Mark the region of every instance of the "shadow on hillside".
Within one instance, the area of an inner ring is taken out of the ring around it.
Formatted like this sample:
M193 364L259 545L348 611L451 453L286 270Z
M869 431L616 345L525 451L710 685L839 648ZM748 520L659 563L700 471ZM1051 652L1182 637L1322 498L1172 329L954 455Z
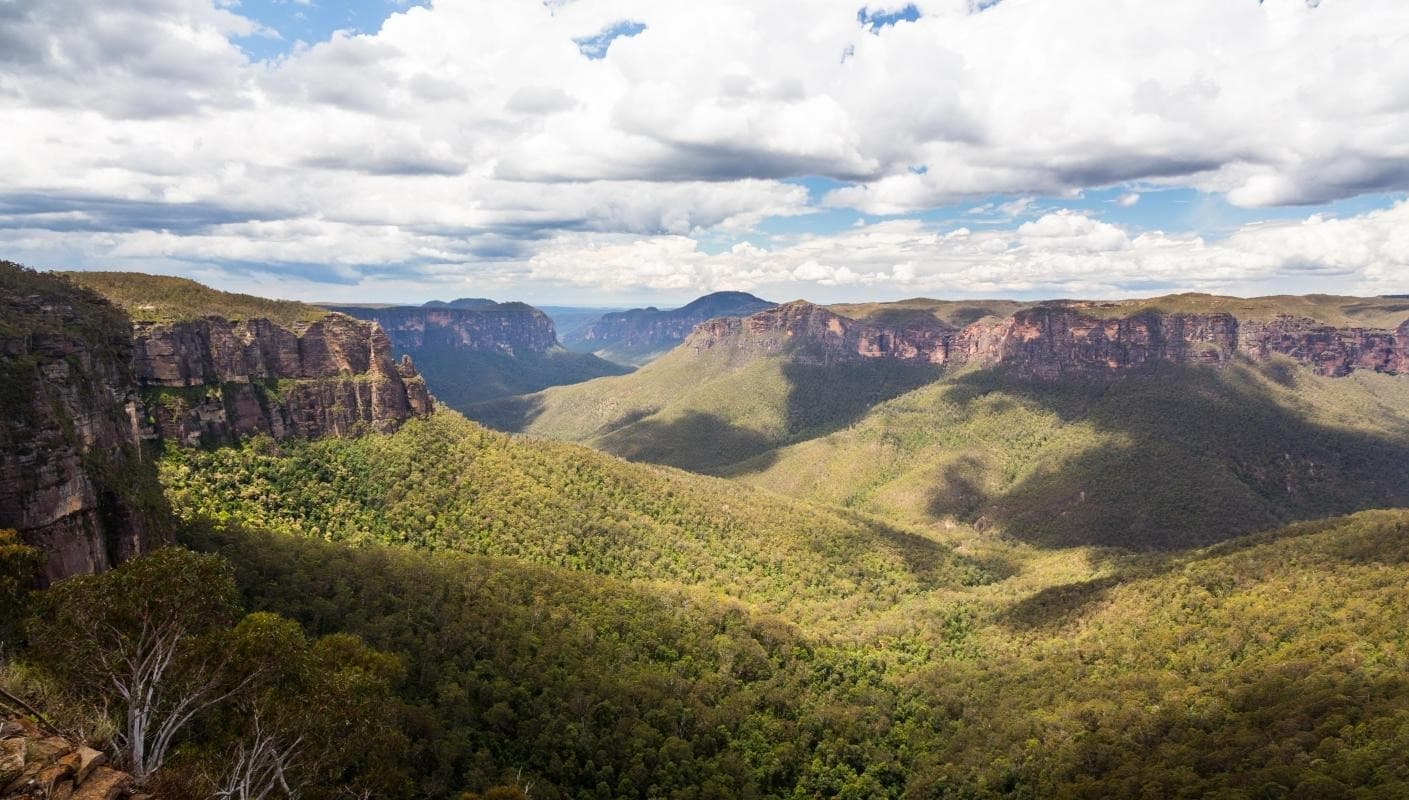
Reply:
M1166 553L1133 555L1118 553L1095 554L1093 562L1108 560L1114 567L1113 574L1089 580L1048 587L1012 604L998 616L998 621L1013 630L1061 629L1096 609L1120 585L1162 577L1175 572L1217 597L1256 585L1260 571L1275 573L1290 559L1304 567L1323 564L1332 569L1336 565L1396 567L1409 563L1409 510L1374 510L1347 517L1334 517L1296 523L1280 529L1237 538L1188 555ZM1203 565L1221 561L1225 564L1208 569ZM1234 559L1238 555L1255 553L1256 557Z
M782 373L786 384L783 410L785 431L781 438L736 425L720 415L694 410L671 420L654 417L655 410L636 410L601 427L594 445L610 453L633 460L667 465L698 472L735 476L766 470L776 462L778 447L822 436L853 423L880 403L938 379L942 373L936 366L895 363L849 363L833 365L783 364Z
M784 365L783 374L788 384L786 414L788 444L824 435L857 421L876 405L939 379L943 370L936 365L878 360L829 366L789 363Z
M1047 587L1010 606L998 616L999 622L1012 630L1027 631L1046 629L1057 629L1067 626L1105 601L1111 591L1126 580L1123 576L1116 575L1068 584Z
M526 395L510 397L469 405L462 409L462 413L468 418L493 429L509 433L519 433L533 423L544 411L545 404L541 394Z
M763 434L736 426L716 415L693 411L674 419L647 418L632 422L597 439L594 446L609 453L634 461L666 465L708 474L734 463L748 459L765 463L762 468L772 464L771 450L778 444Z
M501 427L514 424L518 417L513 413L518 397L555 386L575 384L601 377L624 375L633 369L608 362L593 355L574 353L562 350L514 355L495 352L473 352L450 346L438 347L425 346L410 353L432 394L445 405L473 418L493 415L502 422L491 426L511 432L518 432L526 421L517 428ZM502 400L507 402L502 413L493 405Z
M1011 576L1012 571L1005 571L1000 563L960 555L950 547L919 535L856 514L841 512L899 554L911 575L926 589L952 587L957 584L972 585L985 584Z
M1114 376L1083 376L1051 381L1033 379L1001 371L976 372L956 378L946 397L966 410L993 394L1058 415L1064 423L1089 423L1107 442L1042 462L1035 471L1001 493L986 490L991 471L984 453L969 454L937 475L926 510L935 518L955 517L983 527L1000 524L1011 537L1043 547L1094 545L1137 550L1168 550L1202 546L1294 521L1409 504L1409 429L1399 438L1387 438L1313 422L1279 402L1270 383L1314 379L1305 373L1268 375L1246 364L1219 369L1159 365Z

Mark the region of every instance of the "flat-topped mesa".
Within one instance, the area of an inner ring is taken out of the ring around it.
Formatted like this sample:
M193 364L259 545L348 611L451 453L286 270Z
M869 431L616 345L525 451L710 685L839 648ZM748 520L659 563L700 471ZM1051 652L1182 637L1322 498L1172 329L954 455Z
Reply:
M1044 304L1022 309L1002 320L979 322L958 329L937 319L909 314L902 323L851 319L804 301L794 301L743 319L715 319L698 326L685 343L696 353L722 351L768 355L787 353L794 360L810 363L842 363L848 360L884 358L953 366L1006 366L1043 379L1069 373L1122 370L1157 362L1222 365L1239 356L1262 362L1280 354L1307 366L1320 375L1338 377L1359 369L1398 374L1409 373L1409 319L1393 330L1331 326L1308 319L1284 316L1266 320L1241 320L1232 313L1170 313L1146 310L1122 317L1097 314L1098 304L1074 302Z
M287 328L263 319L229 321L216 317L180 322L138 322L133 325L135 375L144 393L148 424L143 434L188 444L229 442L254 434L266 434L278 439L352 435L362 430L391 431L411 417L429 414L433 402L410 360L394 361L389 336L375 323L331 313L316 322L296 322Z
M550 318L540 310L519 302L497 303L484 301L473 305L444 304L381 308L350 306L327 306L330 310L363 320L376 322L386 331L395 350L404 352L438 347L474 352L485 352L518 355L547 352L558 345L555 328Z

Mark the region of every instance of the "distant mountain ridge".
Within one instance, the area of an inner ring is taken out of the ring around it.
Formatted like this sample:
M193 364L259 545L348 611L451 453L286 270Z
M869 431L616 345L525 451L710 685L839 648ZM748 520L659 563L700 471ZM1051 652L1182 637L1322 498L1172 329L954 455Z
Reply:
M484 298L460 298L450 301L430 300L421 305L425 308L455 308L478 309L489 308L499 304L495 300Z
M420 306L388 306L328 305L326 309L377 323L388 334L395 354L412 356L437 398L460 410L471 404L630 371L590 354L568 352L559 344L552 320L540 310L522 302L500 302L479 298L463 298L449 302L431 301Z
M683 341L697 325L712 319L745 316L773 307L773 303L744 292L724 291L703 296L680 308L664 310L652 307L634 309L606 314L564 341L565 346L577 351L592 352L611 361L639 366L667 351Z

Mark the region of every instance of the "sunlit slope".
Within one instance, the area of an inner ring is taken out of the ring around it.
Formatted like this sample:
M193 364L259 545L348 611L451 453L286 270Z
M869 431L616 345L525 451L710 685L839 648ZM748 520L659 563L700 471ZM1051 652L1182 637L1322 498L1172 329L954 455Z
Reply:
M188 519L203 517L292 534L355 543L383 542L514 558L609 576L701 586L767 608L815 621L837 618L858 608L876 608L936 586L956 586L990 579L982 569L931 540L853 512L827 509L726 481L624 461L574 445L510 437L487 430L447 410L411 423L391 435L303 442L250 441L242 447L201 451L168 449L160 469L174 508Z
M622 457L710 473L786 444L816 436L848 423L878 403L938 378L939 370L931 365L884 361L827 365L800 363L786 354L756 355L723 348L696 354L687 343L629 375L601 379L469 408L469 415L495 428L584 443Z
M748 482L808 499L852 507L914 523L956 520L1045 546L1093 544L1145 549L1195 546L1305 518L1409 504L1409 378L1368 373L1333 379L1317 377L1286 362L1255 368L1244 364L1222 369L1163 366L1118 375L1037 381L994 370L957 374L880 405L845 430L769 452L728 472Z
M912 728L937 731L934 744L913 766L907 788L912 797L997 798L1223 797L1370 798L1409 796L1409 644L1402 622L1409 614L1409 512L1392 510L1306 524L1189 554L1153 559L1088 580L1056 586L1011 601L975 603L966 625L950 627L949 652L902 681L923 708ZM945 606L910 609L912 619L932 618Z

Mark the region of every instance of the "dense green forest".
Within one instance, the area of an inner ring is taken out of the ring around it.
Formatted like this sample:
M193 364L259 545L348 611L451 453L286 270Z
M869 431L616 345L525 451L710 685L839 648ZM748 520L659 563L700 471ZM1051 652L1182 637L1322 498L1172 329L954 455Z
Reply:
M854 512L824 508L681 471L632 464L579 447L545 440L519 440L488 430L447 410L412 422L393 435L277 444L267 439L250 440L241 447L200 451L170 447L162 460L161 473L175 511L188 521L204 519L355 544L383 542L507 557L629 579L670 582L711 589L816 624L850 618L856 607L881 608L933 588L981 583L994 577L981 565L918 533Z
M374 732L348 753L321 739L343 786L375 786L380 796L446 796L498 787L491 796L557 798L804 798L1394 797L1409 791L1409 687L1405 679L1409 512L1369 512L1349 518L1301 525L1203 551L1066 566L1088 576L1038 588L1051 574L968 588L940 588L904 600L884 626L864 607L854 611L854 636L821 635L713 592L659 582L619 579L510 559L373 544L362 547L196 522L183 529L186 544L221 556L208 563L158 554L44 597L35 616L33 654L49 664L90 663L61 658L91 613L123 623L133 599L207 618L205 641L251 661L273 662L306 677L292 684L261 679L245 701L285 709L287 730L314 730L299 704L345 684L337 712ZM178 791L199 784L202 764L219 764L247 718L215 710L189 731L166 767L165 785ZM98 702L91 673L58 669L31 678ZM232 575L238 597L222 595L223 574Z

